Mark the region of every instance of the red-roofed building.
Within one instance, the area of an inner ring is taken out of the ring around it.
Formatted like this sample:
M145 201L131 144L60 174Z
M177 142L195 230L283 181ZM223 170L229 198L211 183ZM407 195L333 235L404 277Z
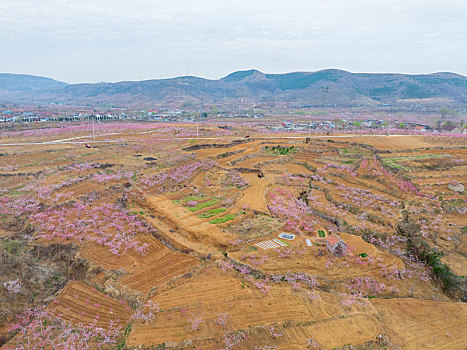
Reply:
M334 234L329 236L326 239L326 245L330 252L334 255L338 257L341 257L346 255L347 249L347 244L338 236Z

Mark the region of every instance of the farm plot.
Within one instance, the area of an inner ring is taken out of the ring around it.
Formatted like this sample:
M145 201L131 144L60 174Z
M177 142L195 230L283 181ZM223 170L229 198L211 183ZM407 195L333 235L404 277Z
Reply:
M66 193L67 195L67 199L71 198L76 198L90 194L92 192L99 192L102 188L102 186L89 182L84 182L86 183L81 183L64 189L57 193Z
M390 137L384 136L373 137L369 136L362 136L360 137L345 137L339 138L339 141L350 142L348 143L354 142L369 145L382 150L393 150L408 149L430 147L437 144L429 141L423 136L394 136Z
M450 253L443 257L441 260L444 264L446 264L452 269L454 273L460 276L467 276L467 258L463 255L456 253Z
M467 345L467 335L465 331L465 325L467 322L467 307L464 303L444 302L438 302L427 300L405 299L373 299L372 303L378 311L382 321L385 331L393 342L405 349L465 349Z
M357 331L352 337L354 344L373 339L381 328L374 317L375 311L371 304L345 309L332 294L324 293L316 293L312 303L307 302L306 298L290 292L284 288L274 286L266 296L261 296L256 293L252 294L248 288L234 287L240 283L234 279L219 279L219 286L211 280L210 286L202 285L198 282L204 280L204 276L197 281L187 283L154 297L160 304L170 308L160 312L153 324L136 323L129 338L129 344L135 346L139 344L158 344L169 341L181 342L186 339L209 341L219 344L226 329L232 332L253 327L264 327L274 329L280 336L273 341L284 346L298 344L304 345L309 337L321 334L321 337L315 336L326 346L344 344L350 332ZM321 323L324 327L333 324L340 334L332 336L318 328ZM198 288L192 298L185 294L190 287ZM225 329L218 324L219 315L225 315ZM201 321L193 328L193 321L197 319ZM223 295L223 291L229 294Z
M269 187L273 184L274 176L270 175L267 172L263 178L258 178L257 174L251 173L253 174L242 174L242 177L247 180L250 184L250 186L242 191L243 197L235 205L240 208L245 207L251 210L254 210L263 213L268 213L268 209L266 201L266 194Z
M296 237L294 241L286 241L290 247L281 247L277 244L273 249L257 249L253 251L248 247L230 254L238 261L249 264L261 262L258 266L262 271L274 274L288 272L303 272L312 275L319 275L329 279L336 280L369 275L380 278L383 273L387 270L404 268L404 263L398 258L394 256L383 252L371 244L366 242L358 236L344 233L340 233L340 235L348 245L350 253L344 258L336 260L327 253L327 249L320 243L308 248L305 243L305 238L301 237ZM363 253L371 259L362 259L358 256ZM321 256L317 253L320 249L325 254ZM313 242L318 242L313 237Z
M277 161L277 158L274 156L267 156L259 155L256 157L250 157L246 159L239 161L232 162L230 163L231 165L236 167L253 168L259 168L260 163L272 161Z
M223 276L221 273L204 272L201 274L186 281L183 280L181 285L167 291L154 295L151 299L156 302L162 310L166 310L183 307L189 309L193 306L200 305L214 300L228 302L235 300L243 299L252 297L251 290L235 278Z
M123 268L128 272L133 270L136 266L143 265L149 265L151 261L158 258L160 254L165 254L167 248L152 236L148 235L139 235L139 241L147 246L146 253L143 257L140 253L130 251L122 255L117 255L113 254L107 249L95 243L90 242L85 245L81 251L81 255L106 269L115 269Z
M255 299L245 299L230 302L214 301L207 302L202 306L193 306L188 309L184 309L165 312L161 312L154 324L135 324L129 338L129 345L134 346L142 344L157 344L169 341L180 342L185 339L204 339L208 338L219 339L224 331L221 326L216 326L215 320L219 317L219 313L227 313L227 323L230 329L244 329L250 326L269 324L291 320L302 322L309 320L310 316L308 309L301 298L288 295L277 295L277 298ZM193 330L190 320L200 316L203 320L198 329Z
M308 326L287 328L284 332L284 344L279 345L278 349L301 349L312 346L318 347L321 349L334 349L349 344L357 346L366 342L375 340L382 332L383 328L377 318L373 315L350 315L342 318L332 319L321 321Z
M150 212L170 225L172 231L168 236L182 245L189 247L191 241L195 247L197 242L202 239L207 244L228 244L228 239L221 229L209 223L210 218L201 218L198 216L204 212L193 214L195 213L169 199L162 197L150 197L148 196L145 201L144 206L150 209ZM205 211L211 210L210 208Z
M50 167L57 166L62 166L70 163L62 157L58 155L47 152L23 152L10 155L5 155L0 158L2 162L2 166L10 166L12 169L9 171L22 172L31 172L36 171L38 167L42 167L46 166Z
M130 318L133 312L132 308L125 302L114 298L99 291L95 288L82 282L73 281L68 283L60 293L56 300L50 304L49 308L57 314L62 315L62 318L76 323L85 322L89 323L96 322L99 327L108 327L111 322L115 322L124 327Z
M184 254L171 252L170 250L166 249L164 253L160 252L157 256L148 261L148 265L140 265L129 274L122 278L119 282L134 290L139 291L145 294L149 292L153 288L175 277L180 276L195 268L199 264L199 260L195 257Z

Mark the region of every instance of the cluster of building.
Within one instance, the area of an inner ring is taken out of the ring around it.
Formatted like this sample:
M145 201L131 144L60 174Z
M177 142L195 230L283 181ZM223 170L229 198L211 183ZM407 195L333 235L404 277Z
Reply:
M39 112L19 111L15 111L5 110L0 112L0 122L25 122L29 123L34 122L60 122L64 121L73 122L89 120L114 120L127 119L127 116L119 114L94 114L82 113L66 114L47 112Z
M466 133L467 131L462 123L456 123L452 122L434 127L426 124L409 122L394 121L390 122L381 120L368 119L361 121L350 121L346 120L334 121L329 120L302 122L284 121L278 124L262 125L263 127L273 131L296 131L319 130L325 131L330 130L374 129L399 129L415 131L459 133Z
M139 120L159 122L193 122L203 120L209 117L216 119L246 119L255 120L265 118L261 113L238 113L198 110L189 111L181 109L162 108L146 110L133 110L113 109L107 112L77 112L72 110L51 112L46 109L32 109L26 110L0 110L0 122L8 123L21 122L76 122L90 120ZM432 126L423 123L399 120L390 121L368 117L356 120L356 118L342 119L338 114L334 114L333 120L320 120L321 118L305 120L285 121L279 123L267 121L257 125L273 131L297 131L320 130L325 132L335 130L370 129L402 129L415 131L459 133L467 132L462 122L444 121L439 120L436 124Z

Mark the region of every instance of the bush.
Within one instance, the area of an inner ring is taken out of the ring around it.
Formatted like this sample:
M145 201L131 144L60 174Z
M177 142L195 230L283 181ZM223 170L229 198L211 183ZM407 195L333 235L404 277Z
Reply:
M425 245L423 249L418 251L418 255L419 259L424 261L433 268L433 274L441 280L446 291L451 291L457 286L458 282L457 274L456 276L448 266L442 263L440 259L444 254L433 249L429 250Z

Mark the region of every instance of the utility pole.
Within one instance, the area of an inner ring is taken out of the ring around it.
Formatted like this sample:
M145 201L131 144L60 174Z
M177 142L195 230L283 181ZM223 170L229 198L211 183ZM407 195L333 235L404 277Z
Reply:
M388 127L388 136L390 136L390 128L391 118L389 118Z
M311 117L310 115L309 123L308 138L312 137L311 136Z
M199 137L199 121L197 124L197 130L196 133L198 139Z
M92 117L92 123L93 137L94 142L95 140L95 130L94 121L94 117Z

